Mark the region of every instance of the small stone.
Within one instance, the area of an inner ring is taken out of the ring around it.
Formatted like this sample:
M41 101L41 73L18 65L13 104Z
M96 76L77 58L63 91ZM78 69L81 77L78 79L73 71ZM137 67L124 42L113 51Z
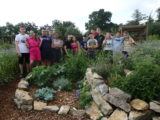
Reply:
M91 93L92 95L92 97L94 101L100 108L101 112L105 115L110 115L113 111L113 110L110 104L105 101L101 95L100 92L99 92L95 89L93 89Z
M128 120L127 112L126 114L124 111L116 109L108 119L109 120Z
M77 110L76 108L72 108L70 111L73 116L76 116L81 117L85 115L85 110Z
M59 110L59 107L55 105L53 106L46 106L42 109L45 111L56 112Z
M109 120L105 117L104 117L100 120Z
M152 120L160 120L160 117L153 117Z
M158 113L160 113L160 104L157 104L160 102L156 102L152 101L154 102L150 102L150 109Z
M127 69L124 69L124 71L126 75L126 77L130 75L130 74L133 72Z
M122 100L109 94L108 94L103 97L103 98L111 104L125 111L126 112L130 112L131 111L131 107L130 104L126 103L128 102L123 101L123 98Z
M109 91L109 87L105 84L102 84L98 86L94 89L96 89L100 92L102 96L106 95Z
M29 83L27 81L22 79L18 84L18 88L24 90L28 90Z
M150 120L151 118L151 111L137 112L139 111L131 111L129 114L129 120Z
M149 104L142 100L138 99L135 99L131 101L131 106L136 110L142 111L150 109L149 108Z
M96 120L103 116L103 115L99 110L97 106L93 101L91 105L86 111L86 114L88 114L92 120Z
M41 111L42 111L45 106L47 106L47 103L42 102L38 101L34 101L34 110Z
M126 101L130 101L131 99L131 95L130 95L127 93L126 93L123 91L117 88L110 88L109 90L109 94L117 98L126 102Z
M31 105L21 105L21 109L24 110L28 110L29 111L33 109L33 106Z
M58 113L59 114L67 114L69 112L70 108L71 107L67 105L63 105L63 107L62 105Z

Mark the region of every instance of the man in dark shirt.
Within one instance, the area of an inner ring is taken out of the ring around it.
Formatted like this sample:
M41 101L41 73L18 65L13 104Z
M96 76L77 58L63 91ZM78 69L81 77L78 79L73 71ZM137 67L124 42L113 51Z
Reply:
M71 43L72 45L72 36L70 35L68 35L67 40L64 44L64 51L67 56L69 56L69 51L67 51L72 49Z

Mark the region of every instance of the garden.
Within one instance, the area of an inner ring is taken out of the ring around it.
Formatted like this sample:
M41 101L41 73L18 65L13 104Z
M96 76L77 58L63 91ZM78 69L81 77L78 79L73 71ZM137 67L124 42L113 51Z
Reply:
M87 58L85 54L83 54L77 57L71 55L63 59L61 63L54 65L50 67L39 66L34 68L32 72L25 77L24 81L28 82L28 89L23 85L27 83L22 83L21 89L29 92L29 94L36 103L31 104L42 104L40 102L44 103L41 108L34 106L34 108L28 107L20 107L20 112L17 107L13 101L14 95L19 92L16 89L23 80L21 81L17 78L18 71L17 58L15 52L3 52L13 48L11 46L5 45L1 47L1 51L3 51L0 56L0 87L0 101L2 105L0 112L6 114L6 111L10 113L5 117L13 117L14 120L18 117L22 119L27 117L34 117L35 115L40 119L48 118L53 119L57 118L61 120L66 119L65 116L72 120L81 119L88 120L91 118L90 114L86 114L86 110L90 108L95 100L94 94L91 92L94 87L88 82L91 76L87 78L86 72L88 68L91 68L93 73L95 73L99 75L104 83L106 85L111 88L116 88L121 90L127 94L131 95L133 99L139 99L148 103L151 101L159 101L160 99L159 93L160 89L160 51L159 46L160 42L155 40L156 41L148 41L141 44L137 44L128 58L123 57L117 61L112 60L112 57L108 56L102 51L97 51L97 56L95 60L91 60ZM56 113L61 107L65 109L67 113ZM43 107L47 105L54 108L47 108L43 111ZM157 116L159 111L152 115ZM109 114L104 114L102 111L104 117ZM116 104L113 104L113 105L115 109ZM10 107L5 107L6 104ZM15 112L11 113L13 109ZM149 118L144 120L151 120ZM98 104L99 108L101 106ZM102 116L98 118L99 120ZM52 112L45 112L50 111Z

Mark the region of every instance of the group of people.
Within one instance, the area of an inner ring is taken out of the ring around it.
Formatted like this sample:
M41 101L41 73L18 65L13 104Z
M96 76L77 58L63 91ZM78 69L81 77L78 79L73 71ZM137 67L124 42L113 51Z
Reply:
M15 40L16 50L18 55L19 61L20 75L22 78L24 74L23 65L24 61L26 65L26 72L29 73L35 65L40 65L41 61L44 66L50 66L54 63L59 63L62 57L62 55L70 56L70 52L72 55L79 56L82 52L86 54L89 58L94 59L95 59L97 50L102 50L106 52L106 54L108 54L112 55L116 52L122 54L127 57L131 47L135 42L129 34L128 32L124 32L122 36L120 32L118 32L114 35L108 32L105 35L101 34L99 29L95 30L93 30L87 35L83 36L83 40L79 42L76 38L76 37L72 35L68 35L67 40L65 41L61 40L59 34L57 33L53 33L52 29L49 31L45 29L41 29L41 37L37 37L36 33L32 30L30 32L28 36L26 33L26 28L22 25L19 29L19 34L15 36Z

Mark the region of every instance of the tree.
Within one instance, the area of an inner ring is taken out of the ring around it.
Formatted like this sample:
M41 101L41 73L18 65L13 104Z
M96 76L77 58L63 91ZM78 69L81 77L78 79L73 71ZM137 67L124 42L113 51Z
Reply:
M138 9L136 9L133 14L132 16L133 20L128 21L127 24L128 25L139 25L141 21L146 19L148 17L146 15L141 13Z
M87 30L89 30L99 28L103 31L110 31L110 29L113 25L113 23L111 21L112 13L108 11L104 11L104 9L100 9L99 11L95 11L93 12L89 15L89 19L88 23L85 24Z
M157 21L160 22L160 8L158 8L156 12L157 12Z

